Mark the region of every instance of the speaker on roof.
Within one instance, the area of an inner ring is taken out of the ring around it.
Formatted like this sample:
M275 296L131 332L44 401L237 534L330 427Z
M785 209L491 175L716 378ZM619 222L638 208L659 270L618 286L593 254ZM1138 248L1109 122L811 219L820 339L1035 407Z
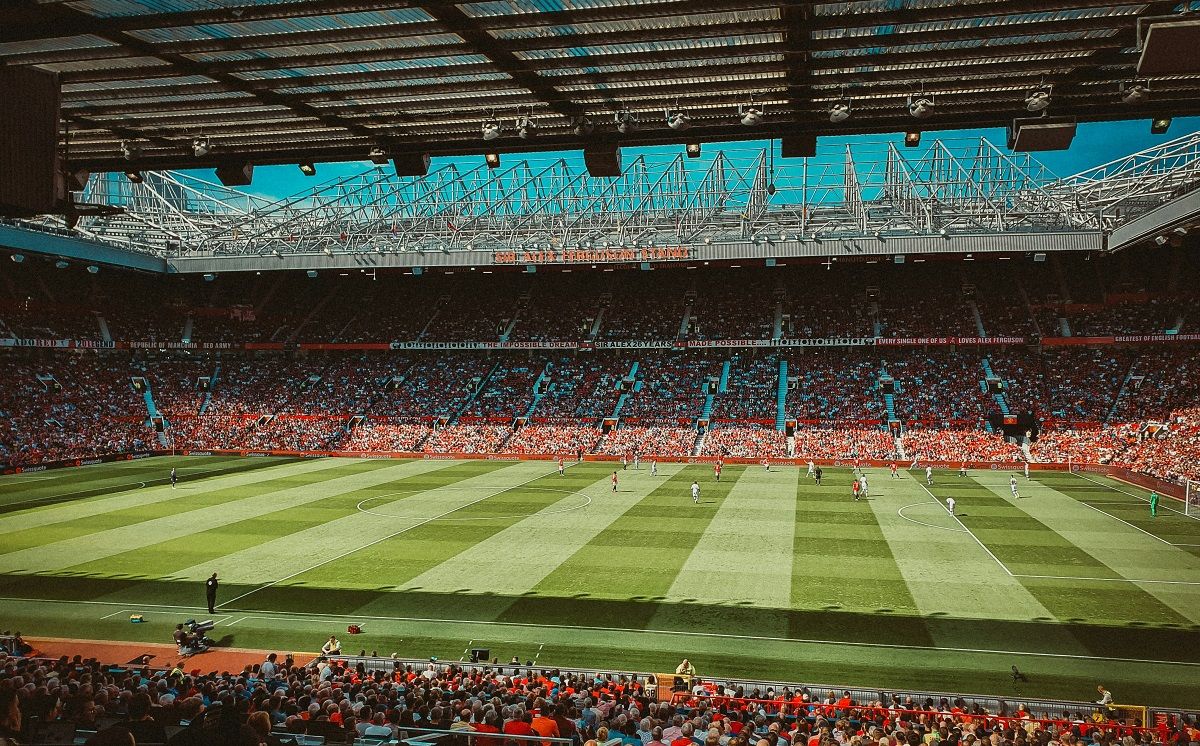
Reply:
M1138 18L1138 33L1141 51L1137 66L1138 76L1194 75L1200 72L1200 57L1195 51L1200 44L1200 18L1175 15L1175 16Z
M430 164L430 157L428 153L406 153L394 155L393 160L393 165L397 176L406 177L418 177L427 175Z
M620 147L615 144L600 144L584 148L584 159L589 175L593 177L620 177L621 169Z
M56 74L25 66L0 66L0 87L10 104L0 107L0 215L27 216L53 212L60 201L66 198L64 178L59 172L58 139L60 115L60 84Z
M253 176L253 164L247 163L228 163L217 166L216 175L219 180L225 187L246 186L251 184Z
M781 156L785 158L811 157L815 157L816 153L816 136L811 134L796 134L785 136L781 139Z
M1034 118L1014 119L1008 131L1008 148L1015 152L1027 152L1064 150L1070 147L1076 132L1076 121L1074 117L1056 117L1043 116Z

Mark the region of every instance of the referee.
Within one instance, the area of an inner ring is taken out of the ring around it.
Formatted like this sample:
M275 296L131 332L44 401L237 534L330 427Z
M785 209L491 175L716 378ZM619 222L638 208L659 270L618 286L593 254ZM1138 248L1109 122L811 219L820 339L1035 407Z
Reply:
M218 576L215 571L206 582L206 594L208 610L209 614L215 614L215 606L218 587Z

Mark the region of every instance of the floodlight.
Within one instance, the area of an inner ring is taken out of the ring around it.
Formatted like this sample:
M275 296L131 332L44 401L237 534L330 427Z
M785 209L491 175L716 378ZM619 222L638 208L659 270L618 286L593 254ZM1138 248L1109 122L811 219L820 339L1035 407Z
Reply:
M124 173L126 177L129 182L135 184L140 184L144 182L144 179L141 173L137 171L128 171Z
M638 126L638 121L635 115L631 112L627 110L622 110L615 115L616 127L621 134L627 134L636 131Z
M594 130L594 125L590 118L584 116L576 117L573 123L573 131L576 136L585 137L591 135Z
M386 152L382 147L374 146L369 150L369 159L376 165L387 165L389 160Z
M918 147L921 141L921 130L909 130L905 132L904 143L904 147Z
M502 124L494 117L490 117L484 120L481 126L481 133L484 140L489 141L499 138L503 132Z
M24 262L25 258L24 255L17 253L13 253L10 257L13 262L18 264Z
M915 97L911 95L908 99L907 109L912 117L919 119L924 119L930 117L934 113L935 103L933 97L921 95Z
M498 168L501 164L500 154L496 153L485 153L485 162L489 169Z
M765 117L764 111L761 107L752 102L745 105L739 105L738 111L741 124L745 126L756 126L762 123Z
M685 144L685 154L690 158L696 158L700 156L702 150L700 142L694 142Z
M516 123L517 133L521 139L528 139L536 135L537 131L537 126L536 122L532 117L526 115L519 117ZM487 138L485 133L485 140Z
M86 269L89 273L94 274L99 274L100 268L96 265L88 265Z
M691 125L691 119L685 111L680 109L666 111L666 115L667 123L670 128L677 131L687 130Z
M128 161L131 161L141 157L142 153L142 147L140 143L128 140L121 140L120 147L123 158Z
M1044 111L1049 108L1051 102L1052 88L1047 86L1032 89L1025 98L1025 108L1030 112L1036 113Z
M1154 135L1161 135L1166 133L1172 124L1172 117L1157 117L1151 121L1150 133Z
M833 104L829 111L829 119L831 123L838 124L847 121L851 116L851 103L849 99L843 99Z
M198 137L193 139L192 146L193 155L198 158L208 155L211 149L211 144L209 138L205 137Z
M316 168L314 164L310 162L303 162L297 165L302 174L309 177L315 176L316 172Z
M1148 85L1143 81L1131 81L1130 83L1121 83L1121 99L1124 104L1131 105L1135 105L1143 103L1149 99L1150 95L1150 91Z
M65 269L69 267L69 263L64 260L58 260L55 264L56 268L61 269Z

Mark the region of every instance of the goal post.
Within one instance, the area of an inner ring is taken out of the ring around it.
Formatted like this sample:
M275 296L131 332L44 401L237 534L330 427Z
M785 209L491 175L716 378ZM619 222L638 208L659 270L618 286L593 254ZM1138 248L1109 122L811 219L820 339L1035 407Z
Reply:
M1190 517L1200 518L1200 485L1195 480L1187 479L1185 485L1184 514Z

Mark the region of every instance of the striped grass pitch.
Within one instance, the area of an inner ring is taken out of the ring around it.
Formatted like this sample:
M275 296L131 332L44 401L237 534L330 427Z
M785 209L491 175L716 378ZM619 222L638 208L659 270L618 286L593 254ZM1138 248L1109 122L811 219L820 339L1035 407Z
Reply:
M1094 475L1047 473L1020 482L1020 498L1010 495L1007 472L937 473L932 487L902 471L899 480L873 469L869 500L852 501L849 470L830 468L820 488L796 469L728 466L717 483L708 465L663 464L654 478L647 469L619 471L619 491L610 490L611 464L573 464L561 478L550 462L241 459L217 456L143 460L0 478L0 625L37 636L168 641L175 622L206 614L202 580L215 570L222 578L216 629L224 645L314 651L325 636L358 622L367 633L346 640L347 647L458 660L467 646L490 647L497 657L628 670L668 670L686 655L713 676L753 676L805 682L1084 699L1102 681L1129 702L1188 705L1187 685L1200 685L1200 521L1167 509L1152 519L1141 490ZM1031 678L1015 691L1008 671L1014 664ZM172 464L182 476L175 490L164 479ZM702 485L699 505L689 497L693 479ZM951 495L959 504L954 517L943 506ZM148 624L129 625L134 612L145 614Z

